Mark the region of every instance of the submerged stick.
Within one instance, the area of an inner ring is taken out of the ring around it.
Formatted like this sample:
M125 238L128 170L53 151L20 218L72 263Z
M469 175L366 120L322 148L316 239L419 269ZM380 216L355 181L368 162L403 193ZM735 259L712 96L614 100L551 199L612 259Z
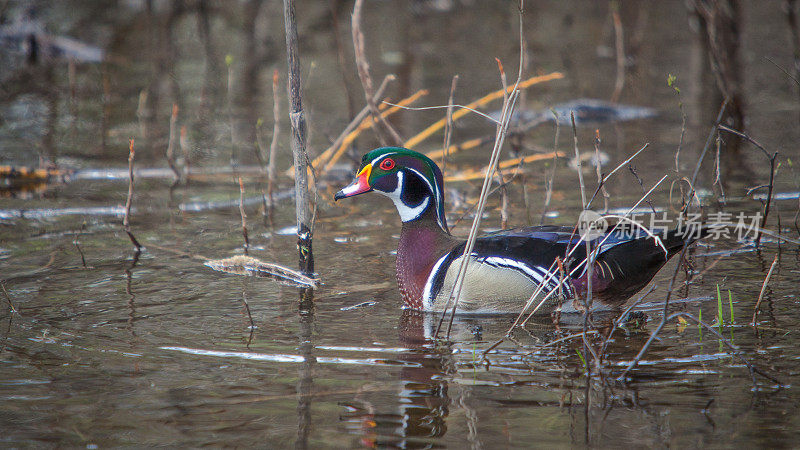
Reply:
M772 274L775 267L778 261L778 254L776 254L774 259L772 263L764 280L757 302L754 308L751 325L755 327L757 324L756 320L759 312L759 308L765 293L767 286Z
M295 172L296 210L299 262L300 271L306 274L311 274L314 270L312 247L312 215L308 185L308 158L306 150L306 123L302 105L301 86L301 72L298 51L298 36L295 15L294 0L284 0L284 20L287 51L288 73L288 87L290 107L289 116L292 128L291 143L293 154Z
M123 222L123 226L125 231L135 248L137 255L141 250L142 246L141 245L134 236L131 231L129 219L132 201L134 185L134 173L133 169L135 152L134 147L134 140L132 137L129 141L129 152L128 165L129 183L124 215Z

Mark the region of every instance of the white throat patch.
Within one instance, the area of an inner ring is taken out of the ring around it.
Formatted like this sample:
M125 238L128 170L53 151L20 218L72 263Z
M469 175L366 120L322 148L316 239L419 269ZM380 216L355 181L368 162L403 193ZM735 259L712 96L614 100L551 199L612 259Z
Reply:
M430 196L426 196L420 204L414 207L411 207L403 203L401 197L401 193L404 186L404 173L401 171L397 173L397 186L395 190L391 192L376 191L390 198L394 203L403 223L417 219L427 207L430 201Z

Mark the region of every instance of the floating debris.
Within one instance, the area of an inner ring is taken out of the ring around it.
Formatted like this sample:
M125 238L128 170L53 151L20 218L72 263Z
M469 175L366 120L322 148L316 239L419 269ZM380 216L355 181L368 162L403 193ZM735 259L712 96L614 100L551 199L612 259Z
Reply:
M69 37L53 35L46 32L43 22L36 17L30 9L12 23L0 26L0 45L5 49L25 55L28 62L37 62L41 60L53 60L58 59L89 63L99 63L105 59L105 51L100 47L82 42Z
M124 207L120 206L104 206L102 207L79 207L57 208L12 209L0 209L0 219L4 220L17 218L26 219L42 219L55 217L72 215L93 216L122 216L126 213Z
M772 196L773 200L792 200L800 198L800 192L781 192L779 193L773 193ZM767 193L760 193L752 195L752 199L756 200L760 200L762 201L767 199Z
M284 281L288 281L294 284L306 287L317 287L319 280L314 278L309 277L297 271L276 264L263 262L253 257L241 255L237 255L232 257L218 260L208 260L203 264L214 270L238 275L268 278L277 278Z
M585 98L555 105L551 108L532 110L519 110L514 113L511 120L515 127L531 128L541 124L557 120L560 125L571 126L571 114L574 114L576 125L583 126L595 126L600 124L618 122L655 117L658 113L655 109L646 107L618 104L602 100ZM500 111L494 111L489 115L499 121Z
M354 310L360 308L372 306L376 305L378 303L375 301L366 301L354 305L343 307L340 308L341 311L347 311Z

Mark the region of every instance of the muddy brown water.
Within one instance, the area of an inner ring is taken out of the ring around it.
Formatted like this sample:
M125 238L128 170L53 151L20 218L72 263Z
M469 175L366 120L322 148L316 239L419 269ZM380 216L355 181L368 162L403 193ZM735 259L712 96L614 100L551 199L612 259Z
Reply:
M299 308L300 290L274 281L217 273L202 265L202 257L223 258L242 253L238 184L229 174L202 177L172 188L169 177L139 178L135 190L132 230L147 249L136 261L118 215L127 193L126 181L94 176L5 193L0 200L0 400L0 446L116 447L125 445L303 447L624 447L699 446L775 447L796 445L800 426L796 382L800 368L798 294L800 271L798 246L765 238L760 250L734 237L708 240L691 251L691 284L680 271L672 310L692 313L713 324L718 316L717 285L722 295L723 333L752 364L781 381L780 385L758 375L755 387L745 365L708 331L675 322L668 324L625 384L612 381L634 357L658 323L675 262L661 271L642 311L649 319L642 328L617 329L607 351L602 376L586 377L580 341L540 346L581 329L581 321L564 319L557 328L547 316L533 321L490 354L488 369L479 354L504 335L513 317L462 317L455 320L450 346L437 345L431 338L438 318L402 310L394 279L394 252L400 223L390 201L373 195L332 204L332 194L354 170L345 159L341 175L320 191L314 242L317 274L324 284L313 292L314 308ZM138 167L164 168L171 104L178 102L192 168L207 172L239 165L258 165L252 149L257 121L263 119L261 139L268 143L272 132L271 70L278 68L285 81L281 5L277 2L187 2L181 9L166 3L125 2L104 6L91 1L37 3L36 11L49 33L68 36L107 49L105 65L44 61L30 67L10 48L3 49L0 164L37 165L40 155L70 169L126 169L128 138L135 138ZM633 164L646 189L667 173L671 177L652 195L653 206L669 214L669 191L682 125L679 101L688 115L680 160L681 175L690 177L720 104L700 41L690 30L684 1L626 4L621 16L629 55L622 103L655 108L656 118L594 125L577 130L582 152L594 152L592 139L597 128L611 169L647 142L651 146ZM445 104L453 74L460 74L455 102L466 103L499 87L495 56L514 74L518 52L514 7L506 2L450 1L366 2L364 28L373 76L399 74L389 92L396 100L423 88L432 91L419 104ZM740 58L748 133L781 160L768 228L798 238L793 223L797 207L799 142L797 86L776 66L791 68L791 35L780 3L743 3ZM527 90L525 107L542 109L577 98L610 98L616 75L613 22L607 3L526 2L525 31L532 73L560 70L566 78ZM344 79L355 109L364 104L352 60L349 20L352 4L334 1L345 67L340 69L328 3L297 5L311 151L318 154L350 121ZM762 203L745 195L746 189L766 182L769 168L759 150L744 145L738 154L721 154L726 203L723 207L713 194L713 147L699 177L707 212L755 214ZM294 205L285 198L277 206L272 227L265 225L257 202L247 207L252 257L295 267ZM539 224L544 201L543 179L550 167L535 162L510 188L511 225ZM564 160L558 161L549 223L573 224L581 208L576 171ZM643 190L626 168L609 183L611 209L624 209L635 203ZM479 183L451 182L446 195L451 226L476 197ZM398 114L395 124L406 138L443 116L439 110ZM527 152L553 147L555 126L548 123L511 142ZM493 124L470 117L455 126L454 143L493 133ZM448 172L485 163L487 147L452 156ZM748 325L766 273L776 255L778 260L763 301L757 329ZM278 168L289 167L288 122L284 117ZM487 230L499 226L499 197L494 195L483 224ZM571 153L572 133L562 126L558 148ZM261 191L263 179L244 177L249 197ZM356 143L359 155L376 144L368 132ZM442 146L439 134L417 147L428 151ZM471 216L455 224L454 232L465 236ZM12 1L6 15L14 19L25 5ZM666 83L669 73L676 75L681 97ZM596 187L594 171L585 172L588 187ZM529 212L524 205L522 185L528 186ZM279 191L291 187L291 180L280 178ZM225 58L231 58L231 89ZM217 201L224 206L190 208Z

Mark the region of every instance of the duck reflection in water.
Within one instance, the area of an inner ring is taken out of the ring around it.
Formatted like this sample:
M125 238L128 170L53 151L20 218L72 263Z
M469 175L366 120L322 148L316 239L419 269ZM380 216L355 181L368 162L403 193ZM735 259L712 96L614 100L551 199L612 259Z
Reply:
M486 410L475 403L480 396L487 400L475 387L485 384L469 375L473 369L484 372L479 362L479 353L497 339L504 336L515 316L457 316L454 321L451 336L452 346L437 344L434 338L440 315L405 309L398 325L400 346L404 349L388 364L400 366L398 387L394 395L375 394L366 388L352 401L342 405L350 409L340 417L360 439L360 444L367 447L434 448L443 446L450 422L451 433L466 431L466 436L449 436L448 441L466 439L472 446L480 446L478 409ZM546 356L545 366L566 368L555 379L544 374L525 382L524 375L514 383L532 386L533 398L552 398L541 393L535 386L547 386L549 391L555 390L564 394L561 401L548 402L520 399L513 402L537 408L552 407L555 415L560 415L566 406L570 416L579 413L582 402L572 404L573 393L580 398L584 389L577 389L581 372L570 364L558 363L569 354L574 356L573 343L577 349L581 344L579 339L571 343L563 343L563 348L550 347L556 356L553 360ZM525 346L538 346L582 329L583 316L574 314L563 317L558 326L554 327L550 317L540 318L543 323L531 323L516 339ZM595 325L602 324L596 331L601 335L608 334L611 316L594 317ZM476 351L471 365L465 353ZM519 368L509 367L511 374L520 375ZM484 417L492 423L497 417ZM490 396L494 401L505 402ZM527 352L513 353L520 356Z

